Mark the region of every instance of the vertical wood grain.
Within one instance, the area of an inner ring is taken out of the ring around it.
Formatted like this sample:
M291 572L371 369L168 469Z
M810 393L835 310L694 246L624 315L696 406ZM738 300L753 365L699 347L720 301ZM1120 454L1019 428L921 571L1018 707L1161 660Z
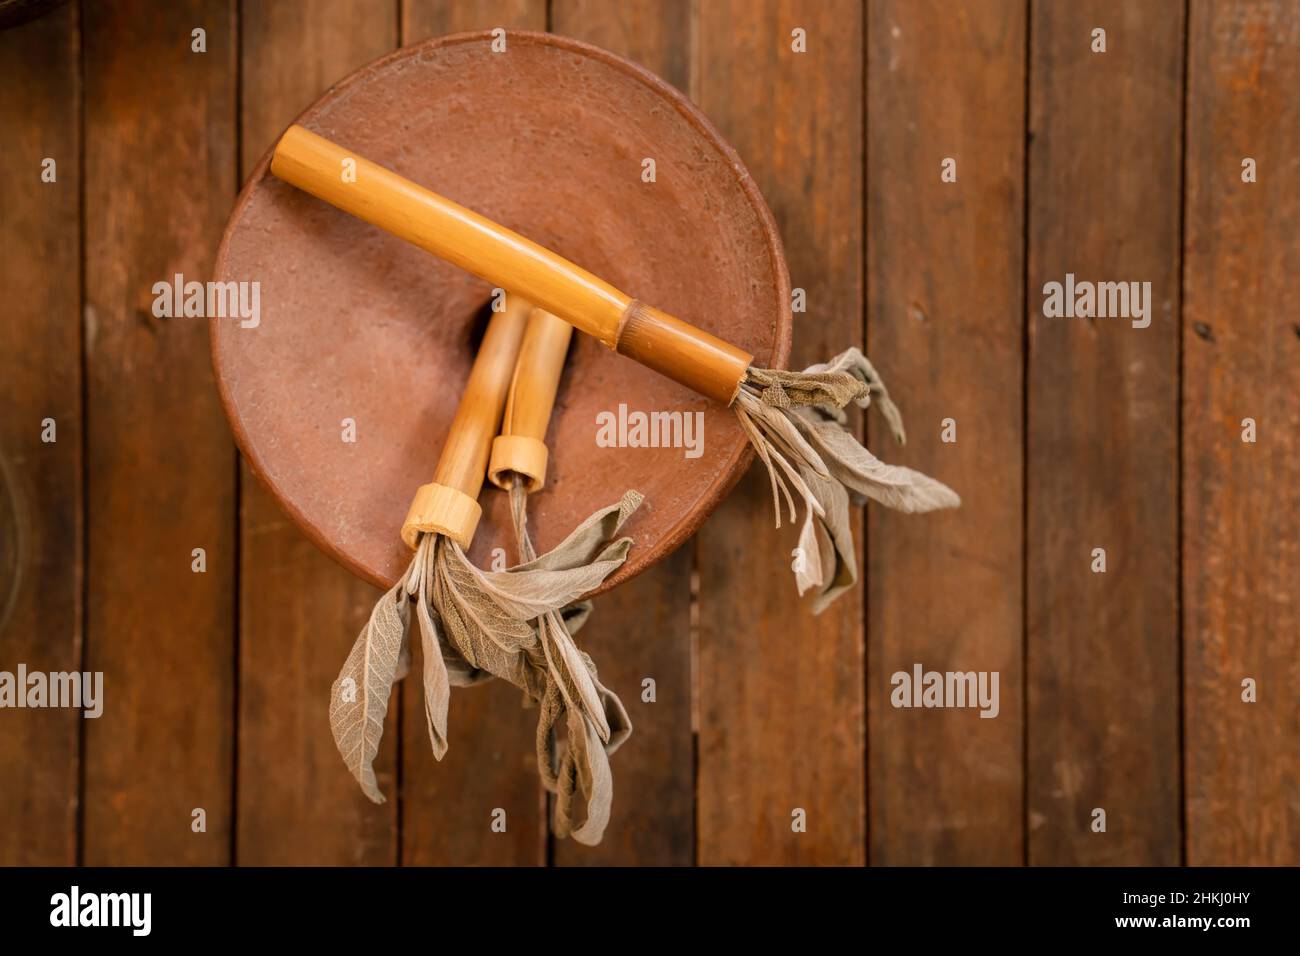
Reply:
M449 720L449 753L439 762L432 756L420 692L416 684L409 684L403 693L402 786L402 861L410 865L537 865L546 862L546 825L543 792L537 773L534 741L537 709L523 707L520 691L502 681L493 681L480 686L453 690ZM495 28L544 30L547 24L545 0L487 0L449 3L405 0L402 10L402 44L410 44L438 34ZM495 809L506 811L506 832L493 832L491 826Z
M212 378L204 318L155 318L153 285L181 272L187 280L206 281L235 186L234 10L229 2L180 0L84 5L87 450L87 657L89 670L104 672L105 710L85 731L85 862L89 864L224 864L231 856L231 812L236 459ZM190 570L194 548L206 549L206 574ZM206 30L206 53L191 52L191 33ZM206 811L206 833L192 830L194 809Z
M626 0L615 5L600 0L551 0L551 28L553 32L588 42L634 61L685 93L689 93L691 76L692 6L690 0Z
M694 548L691 543L597 601L595 614L577 638L597 663L602 680L619 694L633 722L633 736L611 759L615 782L614 808L601 845L587 848L570 840L554 841L554 860L560 865L688 865L694 860L694 744L691 721L690 579ZM552 29L557 33L581 39L632 59L683 91L690 89L690 4L684 0L646 0L612 5L598 0L557 0L552 7ZM655 679L656 702L641 701L642 679Z
M1300 477L1300 314L1295 304L1295 277L1300 274L1300 25L1293 3L1212 4L1193 0L1189 38L1183 409L1183 561L1187 862L1194 865L1300 865L1300 610L1300 521L1296 506ZM1242 182L1242 160L1249 156L1257 162L1256 183ZM1257 442L1242 442L1243 418L1255 419ZM1242 701L1244 679L1256 681L1257 703Z
M241 511L238 798L237 861L249 865L330 865L395 863L397 856L397 801L377 806L364 797L339 756L327 722L330 686L380 593L319 552L280 509L270 494L245 467L241 470ZM393 0L313 0L304 4L245 3L241 23L241 176L246 176L286 126L334 82L397 46L397 6ZM396 789L397 716L387 729L376 768L383 790Z
M868 742L871 863L886 865L1002 865L1023 863L1022 523L1023 519L1023 267L1025 6L992 0L959 3L884 1L869 4L867 146L868 353L904 413L909 443L900 449L878 417L868 416L869 447L884 460L917 468L951 485L963 498L961 509L930 515L903 515L878 507L868 507ZM926 670L998 673L999 711L992 719L967 710L894 709L890 676L918 663ZM956 182L941 182L941 163L956 160ZM954 419L956 443L941 442L942 422Z
M488 30L497 27L508 29L543 31L547 29L548 0L401 0L402 44L407 45L436 36L461 32Z
M1039 2L1032 6L1028 271L1029 361L1027 444L1028 774L1029 862L1036 864L1176 864L1180 857L1177 595L1177 349L1184 4L1089 0L1066 4ZM1128 319L1044 317L1044 283L1065 281L1069 272L1079 281L1151 282L1150 327L1134 328ZM1092 30L1106 29L1106 53L1091 52ZM1091 571L1096 548L1105 549L1106 573ZM1092 831L1095 808L1106 811L1106 832Z
M21 662L34 672L80 672L82 644L82 460L78 36L76 6L70 5L35 21L0 33L0 126L5 132L0 155L0 286L5 292L5 315L0 324L0 379L5 411L0 416L0 669L13 673ZM0 818L8 837L0 842L0 866L70 865L76 862L79 749L82 712L69 709L25 709L0 712ZM42 182L42 163L54 159L56 182ZM54 419L55 442L42 441L43 420Z
M816 618L798 598L790 564L798 529L775 530L766 478L757 464L697 535L699 579L698 861L703 864L862 864L865 847L862 600L857 588ZM736 2L699 4L694 98L738 151L774 212L784 241L793 286L806 290L808 312L796 314L791 367L802 367L862 342L862 8L857 2ZM807 53L793 52L791 32L806 30ZM804 810L807 832L794 832L792 813Z

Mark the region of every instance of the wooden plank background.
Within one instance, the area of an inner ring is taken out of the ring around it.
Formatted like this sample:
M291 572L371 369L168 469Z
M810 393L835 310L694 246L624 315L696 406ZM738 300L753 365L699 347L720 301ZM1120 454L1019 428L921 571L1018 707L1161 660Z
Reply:
M947 7L900 2L873 4L868 29L868 355L876 358L911 427L905 460L961 489L963 508L920 521L870 508L868 586L871 854L874 863L1018 863L1023 857L1022 503L1024 122L1026 9L995 1L968 5L955 19ZM889 675L917 663L930 670L999 670L1001 711L996 719L980 719L974 712L897 710L889 706ZM887 458L897 456L887 429L872 421L870 445ZM941 162L955 159L957 182L940 181ZM940 441L940 422L954 419L956 442ZM985 112L989 99L1002 105Z
M0 116L5 130L0 187L0 231L8 253L0 258L0 286L8 300L8 314L0 324L0 379L5 408L0 417L0 480L6 485L0 503L0 669L13 671L20 660L35 670L80 670L83 650L83 438L80 223L80 77L77 63L80 34L76 8L68 7L22 30L0 33ZM79 765L81 718L73 712L6 711L0 729L0 810L17 839L0 841L0 865L73 864L78 860ZM39 181L45 160L54 160L52 184ZM41 440L51 419L53 443Z
M1300 864L1300 524L1300 317L1288 284L1300 270L1300 11L1287 1L1012 0L314 0L290 5L223 0L74 2L0 35L0 283L9 307L0 334L0 671L104 670L106 707L97 721L63 710L0 710L0 864L1179 864ZM863 582L820 617L796 603L788 564L794 533L772 530L765 478L753 471L688 546L607 598L581 637L630 711L637 732L615 758L615 814L600 848L553 839L533 760L533 715L502 685L458 697L448 758L429 756L417 686L404 687L377 768L390 803L370 805L341 767L325 724L327 690L376 594L314 551L239 462L213 388L204 325L151 316L154 281L206 274L238 184L287 123L338 78L393 49L442 33L499 26L553 31L593 42L644 64L692 97L738 150L774 212L806 311L796 314L794 364L863 344L895 394L910 427L907 447L892 447L878 421L853 422L881 457L941 476L964 495L962 510L935 516L857 515ZM890 675L919 663L927 669L998 671L1000 715L892 708ZM1043 317L1042 286L1066 277L1152 283L1152 325ZM506 834L489 828L496 807L507 810ZM194 29L205 30L206 54L189 50ZM56 181L41 182L44 159L57 160Z
M1028 853L1031 864L1173 864L1179 861L1177 428L1183 3L1089 0L1070 4L1036 2L1032 9L1029 116L1027 291L1029 300L1026 438L1027 764ZM1141 330L1124 320L1044 318L1041 308L1044 283L1065 281L1068 273L1083 281L1150 281L1152 324ZM1106 53L1092 53L1091 30L1105 28ZM1094 832L1090 823L1098 810L1106 814L1106 832ZM1104 551L1105 571L1094 572L1094 548Z
M219 0L182 0L168 4L136 1L83 6L81 56L84 77L83 208L86 528L84 561L87 580L85 670L105 673L105 717L84 722L82 852L85 864L222 863L229 861L233 834L235 657L236 454L215 390L204 324L152 316L152 284L173 275L208 272L236 184L236 24L232 8ZM207 54L193 55L187 39L196 27L206 30ZM203 549L206 571L194 572L194 549Z
M1300 271L1300 191L1296 188L1300 142L1300 23L1291 4L1267 2L1238 7L1197 1L1191 5L1188 75L1182 406L1184 697L1187 861L1192 864L1300 863L1300 750L1295 741L1300 725L1300 611L1296 592L1300 578L1300 401L1300 310L1295 305L1294 278ZM1260 434L1254 445L1242 442L1243 420L1253 418ZM1249 157L1257 162L1257 182L1242 183L1242 162ZM1247 678L1257 682L1257 702L1242 700Z

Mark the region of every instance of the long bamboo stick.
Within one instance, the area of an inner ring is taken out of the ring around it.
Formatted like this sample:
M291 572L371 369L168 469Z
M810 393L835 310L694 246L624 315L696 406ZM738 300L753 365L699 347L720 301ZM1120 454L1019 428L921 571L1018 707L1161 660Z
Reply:
M700 393L730 405L753 358L750 354L669 314L637 300L557 254L296 124L282 136L271 159L271 172L279 178L505 289L514 291L612 348Z

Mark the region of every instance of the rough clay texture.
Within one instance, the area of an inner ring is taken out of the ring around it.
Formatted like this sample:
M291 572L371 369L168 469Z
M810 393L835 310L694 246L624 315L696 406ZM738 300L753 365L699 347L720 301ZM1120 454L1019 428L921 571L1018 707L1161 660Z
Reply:
M695 108L645 71L593 47L550 35L510 33L507 53L491 53L488 34L452 36L401 51L362 70L324 94L297 122L557 251L643 301L650 302L753 353L758 365L784 365L790 344L789 282L774 221L738 159ZM413 492L429 479L469 370L484 307L492 292L486 283L272 178L265 159L249 179L228 224L213 278L261 282L261 326L244 330L235 319L212 320L213 357L227 413L252 468L317 545L376 585L390 586L412 557L397 535ZM635 487L647 502L626 530L635 540L629 561L604 587L634 575L685 541L729 489L750 456L733 414L582 336L575 337L548 434L552 464L547 489L530 500L530 524L539 550L548 550L601 503ZM631 410L705 412L704 455L688 460L681 449L598 448L596 416L622 403ZM469 556L482 566L499 546L514 560L507 495L487 486L480 499L485 511ZM345 417L356 420L356 444L340 440ZM642 182L642 159L656 161L657 182Z

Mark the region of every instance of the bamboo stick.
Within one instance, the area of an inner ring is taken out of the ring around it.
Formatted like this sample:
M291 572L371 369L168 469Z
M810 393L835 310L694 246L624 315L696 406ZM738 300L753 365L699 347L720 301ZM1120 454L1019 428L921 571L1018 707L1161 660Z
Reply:
M468 548L482 513L477 500L487 469L492 443L498 429L531 306L524 298L507 294L505 311L491 316L455 416L447 434L432 482L419 487L400 531L405 544L414 549L422 532L442 533Z
M540 308L534 308L529 317L510 388L500 434L494 439L487 477L497 487L508 490L517 475L522 477L529 494L544 487L548 458L548 450L545 438L573 328L558 317Z
M271 172L279 178L501 287L514 291L612 348L700 393L730 405L753 357L731 344L637 300L557 254L296 124L282 136L271 159ZM354 164L355 176L344 176L350 165Z

